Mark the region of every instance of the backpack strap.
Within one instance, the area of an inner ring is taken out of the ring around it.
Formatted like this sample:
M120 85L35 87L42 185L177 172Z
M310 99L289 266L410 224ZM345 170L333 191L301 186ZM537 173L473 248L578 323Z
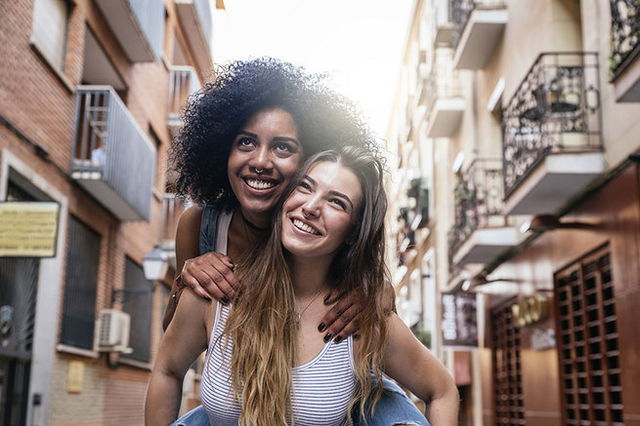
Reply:
M199 239L199 245L200 255L204 254L211 251L215 251L215 244L217 236L219 212L211 206L205 206L203 209L202 214Z

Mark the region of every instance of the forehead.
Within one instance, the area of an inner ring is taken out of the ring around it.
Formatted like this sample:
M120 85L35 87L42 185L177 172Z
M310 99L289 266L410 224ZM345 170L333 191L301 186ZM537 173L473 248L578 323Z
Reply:
M362 191L360 181L354 172L350 169L336 162L323 161L315 164L311 167L307 173L316 183L320 189L331 191L336 191L347 195L356 206L362 198Z
M260 110L253 114L246 122L242 128L246 130L257 130L265 132L266 131L274 133L297 134L297 127L292 115L284 109L277 107Z

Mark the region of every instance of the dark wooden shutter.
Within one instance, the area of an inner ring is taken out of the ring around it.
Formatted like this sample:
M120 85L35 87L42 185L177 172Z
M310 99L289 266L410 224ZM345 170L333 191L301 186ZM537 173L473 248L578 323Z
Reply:
M571 264L555 274L555 289L558 344L564 424L571 425L623 425L623 412L616 311L613 291L614 283L611 270L610 253L607 246Z

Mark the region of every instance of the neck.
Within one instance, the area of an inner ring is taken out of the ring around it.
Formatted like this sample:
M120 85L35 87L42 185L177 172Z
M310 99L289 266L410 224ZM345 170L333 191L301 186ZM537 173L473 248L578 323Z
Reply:
M291 256L289 262L293 279L293 285L296 298L302 299L303 298L312 297L321 291L329 290L329 286L327 282L329 267L333 258L331 255L324 258L302 258L295 256Z
M261 213L249 212L240 207L239 211L241 218L249 228L257 232L268 231L271 219L271 215L270 212L265 213Z

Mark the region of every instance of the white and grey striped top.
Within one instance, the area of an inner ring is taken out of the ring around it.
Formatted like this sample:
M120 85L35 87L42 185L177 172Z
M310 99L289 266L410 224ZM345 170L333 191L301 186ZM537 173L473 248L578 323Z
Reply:
M353 339L350 337L337 345L331 340L313 360L292 369L293 388L291 400L295 426L305 426L342 425L347 423L347 409L356 387L353 363ZM240 403L234 399L230 375L231 343L224 345L225 336L221 338L230 308L218 303L212 332L202 377L200 395L211 425L237 425L240 413Z

